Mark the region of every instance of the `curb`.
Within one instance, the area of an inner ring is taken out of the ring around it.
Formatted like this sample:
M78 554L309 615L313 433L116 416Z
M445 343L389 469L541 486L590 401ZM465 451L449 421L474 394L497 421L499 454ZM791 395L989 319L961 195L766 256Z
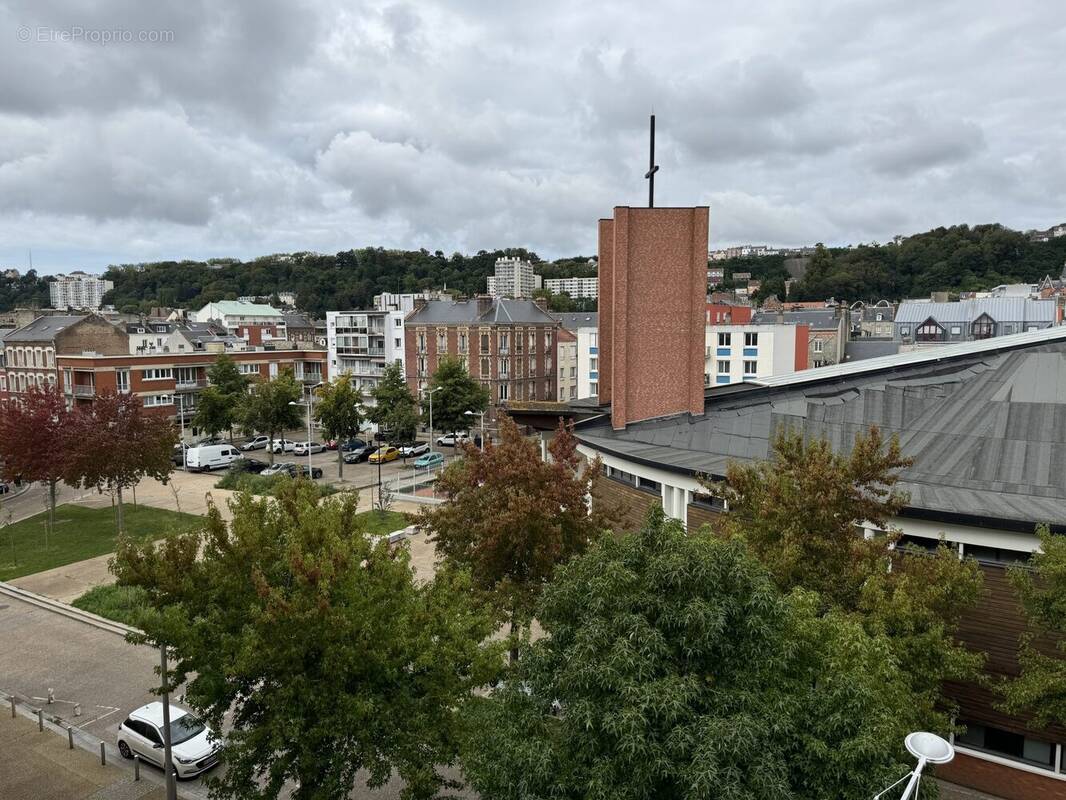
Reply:
M0 582L0 596L7 596L65 617L120 636L125 637L130 634L138 634L143 632L135 628L105 618L61 602L15 586L4 582Z

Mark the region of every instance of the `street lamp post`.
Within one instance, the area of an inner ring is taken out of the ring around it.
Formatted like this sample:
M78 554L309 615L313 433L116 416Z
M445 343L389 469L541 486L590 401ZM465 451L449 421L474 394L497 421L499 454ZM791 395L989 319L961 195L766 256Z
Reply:
M433 394L441 389L443 387L439 387L429 390L424 390L425 393L429 395L429 442L430 448L429 452L432 453L434 444L433 433Z
M307 418L307 449L308 471L307 476L309 480L313 479L311 452L312 432L313 396L314 390L324 384L320 382L310 387L306 404ZM290 401L289 405L294 406L305 405L302 402Z
M485 435L485 412L476 412L468 410L463 413L468 416L480 416L481 436L481 443L480 448L482 452L484 451Z
M178 393L179 407L179 418L181 433L181 444L183 455L183 470L187 472L187 447L185 441L184 416L184 395Z

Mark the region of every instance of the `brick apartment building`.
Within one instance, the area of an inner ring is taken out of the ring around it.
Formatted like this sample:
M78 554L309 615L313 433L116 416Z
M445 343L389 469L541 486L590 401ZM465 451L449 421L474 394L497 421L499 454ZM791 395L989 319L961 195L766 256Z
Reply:
M481 296L473 299L420 301L404 321L406 375L412 391L419 398L429 385L442 355L456 356L462 360L471 375L490 391L487 421L495 421L498 406L510 400L539 400L556 401L557 395L556 351L559 322L547 313L545 301L517 300Z

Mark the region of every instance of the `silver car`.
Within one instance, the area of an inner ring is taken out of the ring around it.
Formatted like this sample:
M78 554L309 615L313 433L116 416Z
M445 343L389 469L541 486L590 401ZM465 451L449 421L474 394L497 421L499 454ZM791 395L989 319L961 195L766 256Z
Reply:
M174 705L170 705L170 729L172 760L176 776L183 779L193 777L217 765L221 740L191 713ZM164 760L163 727L163 702L155 701L133 711L120 725L117 738L118 748L123 758L132 758L136 754L143 759L162 767Z

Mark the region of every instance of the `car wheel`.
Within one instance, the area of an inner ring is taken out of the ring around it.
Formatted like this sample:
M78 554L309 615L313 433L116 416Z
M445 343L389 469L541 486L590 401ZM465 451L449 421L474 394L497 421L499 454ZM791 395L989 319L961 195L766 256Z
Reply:
M133 756L132 752L128 745L124 740L120 740L118 744L118 748L122 757L126 759L131 759Z

